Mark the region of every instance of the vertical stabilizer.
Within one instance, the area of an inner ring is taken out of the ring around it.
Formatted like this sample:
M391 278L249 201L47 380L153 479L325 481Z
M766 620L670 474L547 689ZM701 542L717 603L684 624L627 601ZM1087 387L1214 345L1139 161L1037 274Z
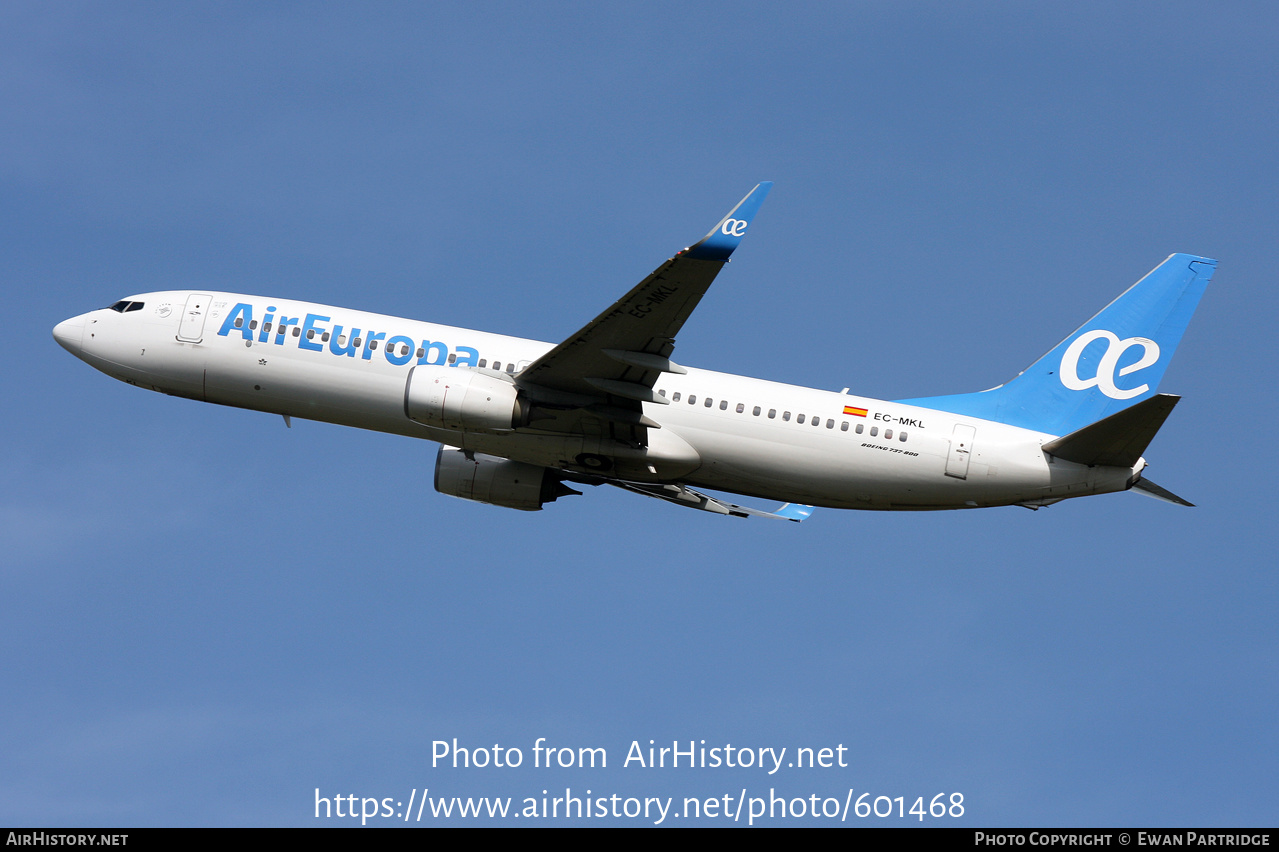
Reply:
M1013 380L999 387L978 393L900 400L904 403L999 422L1056 435L1066 435L1154 396L1165 370L1216 267L1216 260L1175 253Z

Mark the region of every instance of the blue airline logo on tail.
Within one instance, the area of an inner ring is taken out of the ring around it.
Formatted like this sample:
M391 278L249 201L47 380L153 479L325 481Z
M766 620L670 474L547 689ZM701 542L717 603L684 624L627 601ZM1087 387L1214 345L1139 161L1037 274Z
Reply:
M1065 435L1112 415L1155 392L1217 263L1212 259L1175 253L1011 381L983 392L901 400L897 402L1003 423L1055 435Z
M1149 384L1144 384L1131 389L1121 389L1115 384L1118 361L1125 351L1134 345L1143 347L1142 357L1137 361L1119 370L1118 375L1123 376L1146 368L1156 363L1160 353L1159 345L1151 340L1139 337L1130 337L1121 341L1116 334L1108 330L1096 329L1081 335L1072 342L1063 355L1060 367L1060 379L1062 384L1070 390L1086 390L1094 386L1108 397L1118 400L1130 399L1149 390ZM1093 340L1107 340L1107 349L1098 362L1096 375L1090 379L1081 379L1078 374L1078 361L1084 350Z

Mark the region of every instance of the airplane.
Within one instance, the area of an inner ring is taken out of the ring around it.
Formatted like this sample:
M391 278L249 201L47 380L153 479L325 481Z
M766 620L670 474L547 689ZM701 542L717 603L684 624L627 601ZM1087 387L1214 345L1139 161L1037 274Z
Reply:
M128 384L180 397L282 415L374 430L439 442L433 484L442 494L529 512L578 491L569 485L606 485L721 515L803 521L817 507L875 510L931 510L1015 506L1037 509L1066 499L1132 489L1177 505L1194 505L1146 479L1144 452L1180 397L1156 392L1160 380L1214 270L1217 261L1185 254L1172 255L1011 381L983 392L886 401L681 366L671 359L680 329L748 231L773 183L761 182L701 240L679 252L573 335L555 344L292 300L201 290L142 293L58 323L52 334L62 347L97 369ZM743 506L700 489L785 503L772 511Z

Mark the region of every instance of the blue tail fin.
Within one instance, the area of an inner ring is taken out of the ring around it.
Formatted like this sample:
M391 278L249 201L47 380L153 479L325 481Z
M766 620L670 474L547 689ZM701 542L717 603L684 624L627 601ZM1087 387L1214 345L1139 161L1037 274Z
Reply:
M1013 380L989 391L937 397L899 400L904 403L1004 423L1056 435L1066 435L1153 396L1173 354L1216 267L1216 260L1175 253Z

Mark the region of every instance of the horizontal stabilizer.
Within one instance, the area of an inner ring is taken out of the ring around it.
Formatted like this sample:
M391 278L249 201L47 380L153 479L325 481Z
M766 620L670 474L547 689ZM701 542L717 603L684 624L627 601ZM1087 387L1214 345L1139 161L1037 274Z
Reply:
M1138 491L1157 499L1179 505L1191 507L1196 505L1143 478L1133 484L1132 490Z
M1081 464L1122 467L1132 467L1137 463L1181 397L1168 394L1158 394L1117 413L1042 445L1043 451L1061 459Z

